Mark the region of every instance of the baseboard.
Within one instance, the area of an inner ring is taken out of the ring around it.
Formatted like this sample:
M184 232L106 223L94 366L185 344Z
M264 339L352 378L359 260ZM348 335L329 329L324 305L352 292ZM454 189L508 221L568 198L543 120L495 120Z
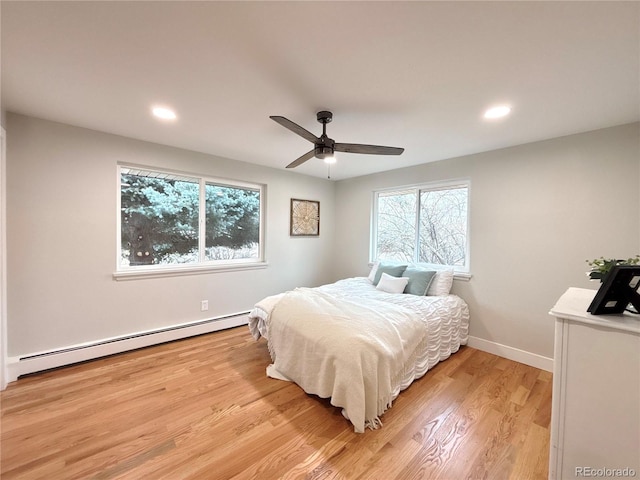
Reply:
M521 363L550 372L553 372L553 359L529 352L490 341L481 338L469 336L467 345L471 347Z
M7 367L7 381L11 382L17 380L19 376L59 367L127 351L243 325L248 324L247 311L222 317L218 317L207 320L177 325L160 329L137 333L125 336L111 338L89 343L69 346L55 350L8 358ZM553 371L553 359L476 337L470 336L467 344L471 347L547 371Z
M163 343L243 325L248 323L247 312L243 312L201 321L187 323L123 336L104 339L98 341L75 345L48 351L7 358L7 377L8 383L17 380L20 376L124 352Z

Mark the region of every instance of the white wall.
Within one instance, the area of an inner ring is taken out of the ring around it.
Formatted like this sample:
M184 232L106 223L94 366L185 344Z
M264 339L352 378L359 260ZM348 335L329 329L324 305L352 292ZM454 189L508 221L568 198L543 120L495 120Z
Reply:
M327 180L158 145L9 113L7 117L8 356L13 357L249 310L260 298L298 286L313 286L333 280L334 202L335 184ZM219 177L266 184L266 258L269 264L266 269L115 282L112 277L116 263L116 234L117 162L128 162ZM293 238L289 236L289 202L292 197L321 201L321 235L317 238ZM209 299L209 312L200 312L200 301Z
M6 242L6 141L6 133L4 126L0 126L0 390L5 389L8 381L8 377L6 369L7 335L6 331L7 327L7 312L6 308L7 302L7 292L6 265L7 261Z
M6 256L5 249L6 241L5 234L6 224L4 212L6 212L5 165L5 137L6 113L0 102L0 147L2 150L0 160L0 213L0 253L0 390L5 389L7 382L7 375L5 371L6 363L6 280ZM0 92L2 91L0 81Z
M551 358L553 350L553 319L546 313L568 286L598 288L586 279L586 258L627 256L640 253L640 127L634 124L335 182L139 141L9 113L7 117L8 355L14 357L247 310L261 297L302 285L310 286L368 272L372 191L379 188L459 178L471 178L471 282L456 282L453 289L470 303L472 337ZM112 277L116 260L116 162L128 162L267 184L267 217L266 234L268 269L117 282ZM289 202L291 197L321 200L321 236L317 238L292 238L288 236ZM209 299L210 311L200 312L200 300Z
M483 342L492 342L548 358L553 356L554 320L547 314L560 295L570 286L596 289L600 285L587 281L585 260L600 257L627 257L640 253L640 189L637 184L640 172L639 124L623 126L560 138L337 182L336 254L337 276L343 277L366 274L368 270L372 191L380 188L470 177L470 262L472 278L469 282L456 281L453 290L469 302L471 314L470 335Z

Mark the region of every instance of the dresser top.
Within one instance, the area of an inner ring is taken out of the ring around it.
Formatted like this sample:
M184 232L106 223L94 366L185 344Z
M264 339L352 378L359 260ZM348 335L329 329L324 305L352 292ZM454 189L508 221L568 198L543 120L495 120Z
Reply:
M549 313L558 318L568 319L587 324L595 325L606 328L630 332L640 334L640 316L626 312L624 314L612 315L593 315L587 312L588 307L592 301L597 291L588 289L571 287L560 297Z

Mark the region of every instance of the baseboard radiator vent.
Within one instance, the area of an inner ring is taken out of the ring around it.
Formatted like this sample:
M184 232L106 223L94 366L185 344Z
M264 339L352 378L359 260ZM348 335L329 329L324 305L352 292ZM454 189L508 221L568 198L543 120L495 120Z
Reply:
M121 336L83 344L74 345L54 350L16 357L7 358L7 380L11 382L16 380L21 376L102 357L203 334L248 324L248 311L198 321Z

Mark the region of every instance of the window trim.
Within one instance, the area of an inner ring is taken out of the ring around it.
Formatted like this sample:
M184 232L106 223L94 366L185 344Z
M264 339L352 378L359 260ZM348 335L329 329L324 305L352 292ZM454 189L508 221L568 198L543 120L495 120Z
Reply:
M198 174L194 173L144 165L128 163L117 163L116 176L116 257L115 261L116 267L112 275L114 280L130 280L144 278L153 278L249 270L266 268L268 264L265 258L265 237L266 185ZM205 260L205 254L204 245L205 239L203 235L198 235L198 262L186 264L169 264L129 267L124 267L120 264L122 255L121 245L122 226L121 207L121 177L122 169L134 169L175 176L192 178L198 180L200 197L199 204L199 222L200 232L204 228L206 207L204 201L206 197L205 186L211 184L249 189L259 191L260 195L259 224L259 240L258 258L209 261Z
M468 192L467 199L467 208L465 254L465 266L455 266L417 262L416 260L419 249L414 249L414 258L412 263L431 267L437 270L450 267L454 269L454 276L460 279L468 281L471 277L470 240L470 228L471 208L470 204L471 190L471 182L470 178L459 178L456 179L398 186L377 189L372 192L371 225L370 248L369 258L372 263L376 261L376 250L378 231L378 199L380 194L397 191L408 190L413 190L417 196L416 219L416 225L419 226L420 196L420 191L425 190L441 190L450 189L458 187L466 187ZM416 248L419 242L420 229L416 227Z
M148 267L142 266L135 269L122 270L113 272L112 278L119 281L126 280L132 280L144 278L155 278L190 275L239 271L260 269L267 268L268 262L264 261L260 262L250 261L233 264L229 263L222 265L213 265L209 263L204 265L194 265L178 266L166 265L168 266L159 265Z

